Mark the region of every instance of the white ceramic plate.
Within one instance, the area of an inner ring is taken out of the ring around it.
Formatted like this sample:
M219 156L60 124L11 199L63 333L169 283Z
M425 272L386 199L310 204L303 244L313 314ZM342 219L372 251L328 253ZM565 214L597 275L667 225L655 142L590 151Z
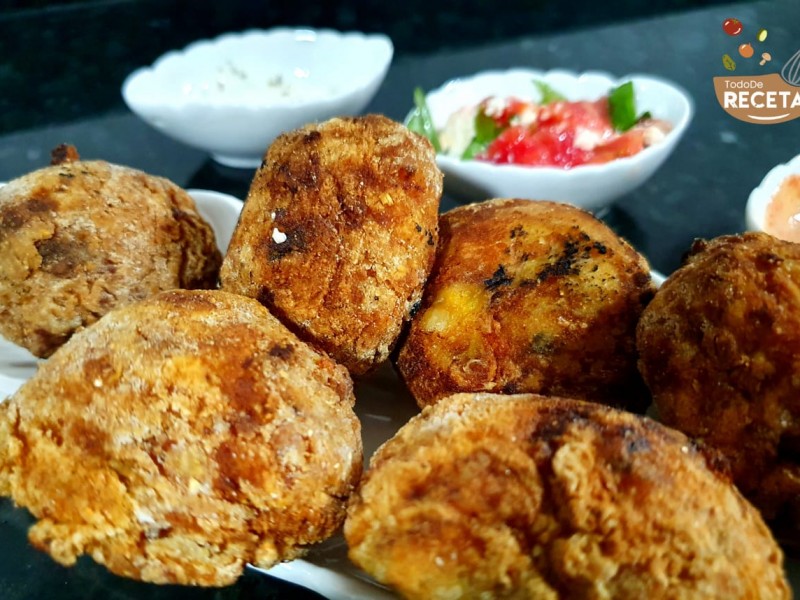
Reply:
M764 231L767 206L785 178L791 175L800 175L800 154L786 163L780 164L769 171L760 184L751 192L746 205L745 216L747 229L751 231Z
M688 93L675 84L654 76L633 74L618 78L603 72L587 72L580 74L562 70L544 71L518 68L504 71L487 71L468 77L452 80L427 94L427 101L436 130L444 128L449 116L460 108L476 105L490 95L537 100L541 96L533 81L544 81L570 100L594 100L608 94L611 89L628 81L633 81L638 112L650 111L655 119L665 120L672 125L672 130L662 141L633 156L598 165L584 165L567 170L554 167L531 167L512 165L498 165L482 161L464 160L439 154L437 160L445 176L445 185L449 193L459 200L478 201L496 197L508 197L551 200L568 202L590 210L596 210L609 204L642 184L656 171L672 152L691 121L694 105Z
M373 581L347 559L347 549L343 536L338 534L310 552L306 557L265 570L252 567L248 568L309 588L331 600L389 600L398 598L391 591ZM370 457L379 446L388 439L419 410L392 368L387 365L356 384L356 412L361 422L365 457ZM196 202L200 213L213 225L221 251L225 251L238 219L242 204L239 200L226 194L202 190L188 190ZM0 337L0 403L35 373L39 361L26 351ZM795 576L796 568L790 560L786 563L791 577Z

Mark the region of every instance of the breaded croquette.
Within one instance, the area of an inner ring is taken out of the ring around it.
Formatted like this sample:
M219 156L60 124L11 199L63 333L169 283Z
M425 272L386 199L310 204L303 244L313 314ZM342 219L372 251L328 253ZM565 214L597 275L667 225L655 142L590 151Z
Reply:
M421 407L455 392L528 392L566 396L639 408L647 394L636 368L635 329L638 318L654 291L645 259L593 215L572 206L550 202L498 199L453 209L440 218L440 240L433 275L426 286L422 306L399 353L398 369Z
M432 265L437 237L437 213L442 190L442 175L436 165L434 150L427 140L383 116L372 115L358 118L337 118L284 134L273 143L257 171L223 265L221 275L223 289L256 298L303 339L332 356L356 375L365 373L387 358L419 297Z
M172 182L137 170L100 161L80 161L73 147L58 147L54 153L54 165L32 172L0 187L0 334L42 358L50 355L77 330L91 324L112 309L138 301L158 292L178 288L215 288L221 259L211 227L199 214L191 197Z
M660 420L718 449L729 459L736 484L770 519L784 515L800 528L800 325L800 244L785 242L764 233L748 233L695 242L685 264L668 278L642 316L637 332L641 371L651 390Z
M469 598L606 599L788 599L791 594L782 569L783 555L758 513L727 480L719 476L688 438L651 420L597 404L531 395L458 394L441 400L410 421L374 455L359 491L353 496L344 529L351 559L383 584L391 586L405 598L427 600Z
M362 453L359 423L354 413L352 382L346 370L302 343L254 300L222 292L175 290L114 311L72 337L0 409L0 492L31 512L37 520L28 533L31 543L67 566L84 553L119 575L157 583L216 586L234 583L248 562L266 568L302 554L309 545L326 539L343 523L346 500L361 475Z

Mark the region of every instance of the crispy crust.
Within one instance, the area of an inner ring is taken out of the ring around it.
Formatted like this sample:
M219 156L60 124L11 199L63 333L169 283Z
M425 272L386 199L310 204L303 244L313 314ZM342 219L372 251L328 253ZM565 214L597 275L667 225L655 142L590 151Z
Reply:
M408 338L399 352L398 368L420 406L428 405L447 395L458 391L532 392L573 397L629 406L642 401L645 393L636 369L635 328L640 314L654 292L646 260L594 216L569 205L538 201L498 199L451 210L440 218L441 237L433 273L426 287L421 309L413 321Z
M631 598L790 598L790 591L782 570L783 555L757 511L728 482L709 469L705 459L685 436L650 420L596 404L530 395L459 394L445 399L416 416L377 452L348 510L345 532L351 560L382 582L394 587L406 598L433 600L451 598Z
M800 246L759 232L695 242L686 264L666 281L643 315L638 330L638 345L641 355L640 368L652 392L661 420L720 449L730 460L736 484L772 519L785 509L800 527L800 377Z
M247 562L266 568L279 561L296 557L308 546L330 536L343 523L346 499L360 478L362 457L359 423L354 413L352 383L346 370L297 339L255 301L222 292L181 290L164 293L112 313L74 336L4 405L0 405L0 490L39 519L29 532L30 541L62 564L70 565L84 552L117 574L150 582L218 586L235 582Z
M427 140L382 116L372 115L359 118L339 118L284 134L273 143L256 175L222 268L221 277L223 289L258 299L302 338L325 351L356 374L364 373L386 359L421 292L432 265L437 237L437 213L442 190L442 176L435 163L435 153Z
M47 357L77 330L92 323L111 310L170 288L214 288L221 259L211 228L198 213L190 196L170 181L135 170L99 161L66 161L16 179L0 189L0 334L41 357Z

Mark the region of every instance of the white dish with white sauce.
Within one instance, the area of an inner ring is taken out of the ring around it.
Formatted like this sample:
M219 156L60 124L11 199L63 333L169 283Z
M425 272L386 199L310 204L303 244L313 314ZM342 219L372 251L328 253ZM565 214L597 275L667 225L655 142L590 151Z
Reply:
M194 42L182 50L168 52L148 67L139 68L128 76L122 85L122 96L130 109L153 127L187 145L210 152L215 160L227 166L246 168L257 167L271 141L281 133L314 121L321 121L334 116L359 114L373 97L385 76L393 55L392 41L384 35L329 30L276 28L226 34L214 39Z

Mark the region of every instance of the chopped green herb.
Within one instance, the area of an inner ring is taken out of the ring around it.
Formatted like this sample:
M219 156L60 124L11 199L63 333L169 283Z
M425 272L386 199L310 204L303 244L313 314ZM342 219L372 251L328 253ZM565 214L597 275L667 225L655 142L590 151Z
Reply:
M440 152L441 147L436 130L433 123L429 108L428 108L424 91L418 87L414 91L414 101L415 107L407 121L407 125L408 129L424 136L429 139L436 152Z
M560 93L559 93L546 83L542 81L534 80L534 84L538 89L541 95L539 103L542 105L546 105L558 101L563 101L567 98Z
M472 140L461 156L462 159L472 159L484 150L498 137L502 130L492 118L485 114L484 110L479 110L474 119L475 134Z
M611 122L615 130L622 132L626 131L635 125L637 121L634 90L632 82L627 82L610 91L608 96L609 110Z
M726 69L731 71L735 71L736 67L736 63L728 54L724 54L722 58L723 65Z
M465 160L469 160L475 158L479 154L484 151L487 145L479 142L478 143L474 137L473 139L467 147L462 154L461 159Z

